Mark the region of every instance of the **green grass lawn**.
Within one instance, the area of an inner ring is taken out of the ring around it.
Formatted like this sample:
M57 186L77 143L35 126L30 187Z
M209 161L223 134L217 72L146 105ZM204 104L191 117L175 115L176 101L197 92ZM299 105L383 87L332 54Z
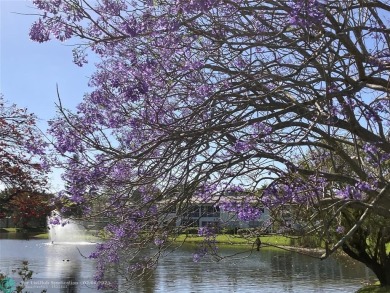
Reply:
M17 228L1 228L0 231L0 233L6 233L13 232L17 232Z
M227 244L252 245L255 241L256 238L252 237L245 237L233 235L217 235L216 240L219 243ZM268 244L278 246L291 246L291 238L283 236L275 235L270 235L268 236L261 236L260 239L263 244ZM201 237L196 235L188 235L182 234L177 236L174 240L178 242L198 243L203 241L205 237Z
M13 239L12 237L15 237L15 239L18 239L18 237L23 237L39 239L48 239L49 237L48 233L44 232L44 229L34 229L26 231L27 232L20 231L20 229L16 228L0 228L0 233L9 235ZM21 235L26 235L24 236L19 236Z
M49 239L49 234L47 233L40 233L42 234L33 235L32 238L39 239Z
M264 245L268 244L272 246L303 246L295 241L297 238L278 235L269 235L265 236L261 236L260 239ZM216 240L219 243L234 245L252 245L255 241L255 237L247 237L235 235L221 234L223 235L217 235ZM180 234L172 240L179 242L196 243L202 242L205 239L195 234L188 234L190 235ZM48 239L49 237L48 233L44 233L34 234L37 232L32 232L31 237L39 239ZM1 228L0 233L17 233L17 228ZM100 234L99 237L90 236L91 239L95 241L105 239ZM390 253L390 243L386 244L387 252Z
M216 240L217 242L222 244L247 245L252 245L255 241L255 237L246 237L234 235L217 235ZM275 235L271 235L267 236L261 236L260 238L263 244L268 244L278 246L288 246L292 245L291 242L291 238L283 236ZM182 234L177 236L174 240L178 242L194 243L198 243L203 241L205 237L200 237L196 235L188 235ZM32 238L43 239L48 239L49 237L48 233L40 233L38 234L34 233L30 233ZM17 233L16 228L6 228L1 230L4 232ZM94 240L98 240L100 238L89 235L89 239L90 238Z

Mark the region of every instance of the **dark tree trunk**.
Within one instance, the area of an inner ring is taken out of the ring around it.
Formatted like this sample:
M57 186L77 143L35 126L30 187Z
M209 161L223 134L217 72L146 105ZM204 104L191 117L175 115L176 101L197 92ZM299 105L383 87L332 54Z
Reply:
M348 244L344 244L342 248L345 253L354 259L365 264L369 268L372 270L377 277L379 281L381 286L385 287L386 286L390 286L390 254L383 256L385 257L375 258L371 257L366 251L366 245L368 244L360 245L363 243L352 242L348 242Z
M390 266L389 264L381 266L379 265L378 265L372 268L372 269L378 278L380 282L381 286L390 286Z

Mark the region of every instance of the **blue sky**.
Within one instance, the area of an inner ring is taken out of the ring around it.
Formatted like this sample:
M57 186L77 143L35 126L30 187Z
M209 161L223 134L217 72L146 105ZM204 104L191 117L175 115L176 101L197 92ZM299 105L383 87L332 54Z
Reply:
M0 0L0 91L9 103L14 103L21 107L25 107L39 118L39 126L42 130L46 130L48 121L56 115L56 109L55 104L57 100L56 85L58 85L62 102L67 108L72 109L82 100L83 94L89 90L87 86L88 78L93 71L93 64L81 68L72 63L72 42L62 43L56 40L41 44L33 42L29 39L29 29L37 16L25 14L37 14L30 0ZM53 189L58 190L62 187L58 170L53 176Z
M1 13L0 24L0 53L1 57L0 68L0 91L4 94L5 99L22 107L27 107L29 111L35 113L41 120L39 124L41 128L46 128L46 121L54 117L56 112L55 103L57 101L56 84L59 86L60 94L64 104L71 109L81 100L84 93L88 90L87 83L93 69L91 65L81 68L72 63L72 41L65 43L54 40L41 44L30 41L28 33L31 25L37 17L33 15L21 15L16 13L29 14L37 13L30 1L22 0L0 0L0 9Z

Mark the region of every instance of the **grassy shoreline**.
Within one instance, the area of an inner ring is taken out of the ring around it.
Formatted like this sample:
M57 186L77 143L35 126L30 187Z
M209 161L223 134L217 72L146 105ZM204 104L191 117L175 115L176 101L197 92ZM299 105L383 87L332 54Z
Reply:
M267 235L265 236L259 236L262 243L262 247L268 246L283 249L296 250L298 249L303 250L305 249L313 251L318 248L310 248L294 244L294 238L284 236L276 235ZM216 237L216 243L223 245L248 245L254 247L256 237L248 237L236 235L221 234ZM27 235L27 239L49 239L49 233L35 230L30 230L26 232L23 232L16 228L0 228L0 233L5 233L9 235L19 235L23 234ZM180 234L175 237L171 238L172 241L177 242L183 242L193 244L200 243L204 241L204 237L201 237L195 234Z
M11 236L15 236L17 238L16 236L18 235L25 235L27 239L49 239L49 235L47 232L43 232L44 229L41 229L22 231L18 228L0 228L0 234L5 234Z
M359 289L356 293L386 293L390 292L390 286L388 287L382 287L377 283L369 285L367 285Z
M313 257L318 257L326 251L320 247L307 247L298 245L294 238L284 236L276 235L266 235L259 237L261 241L261 247L263 248L267 247L268 248L280 249L293 252L296 252ZM215 240L218 245L227 246L248 246L252 249L256 249L256 237L246 237L235 235L229 235L224 234L220 235L217 235ZM177 242L192 244L196 244L204 241L204 237L199 236L195 235L189 235L181 234L172 239L172 241Z
M297 245L297 242L295 242L295 238L277 235L266 235L259 237L262 243L277 246L299 247L306 248L303 246ZM220 244L243 245L252 245L256 242L256 237L248 237L233 235L221 234L216 236L216 242ZM192 234L187 235L185 234L181 234L172 239L177 242L195 243L199 243L204 241L204 237ZM314 248L319 248L317 247L311 247Z
M259 236L263 246L288 247L300 248L305 249L318 249L315 247L311 247L299 245L295 242L293 237L289 237L277 235L267 235L263 236ZM237 235L220 234L216 236L216 241L218 244L231 245L249 245L253 246L257 237L248 237ZM5 233L11 235L22 234L26 234L29 238L40 239L49 239L49 233L37 230L20 231L19 229L15 228L0 228L0 233ZM204 237L201 237L195 234L180 234L170 239L176 242L195 243L199 243L204 241Z

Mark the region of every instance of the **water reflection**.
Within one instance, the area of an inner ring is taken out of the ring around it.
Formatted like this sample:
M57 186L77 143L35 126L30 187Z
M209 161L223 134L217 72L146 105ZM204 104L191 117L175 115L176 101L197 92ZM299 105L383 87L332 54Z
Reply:
M258 252L240 254L235 257L229 257L219 262L204 260L199 263L192 262L193 246L185 246L162 259L156 269L147 276L131 284L130 288L120 284L120 292L138 292L142 293L165 292L259 292L354 292L360 287L362 281L368 281L372 276L364 266L352 262L347 259L330 259L322 261L295 253L268 248L263 248ZM81 255L87 255L94 250L94 245L52 245L44 240L33 240L27 241L2 239L0 243L0 270L7 273L10 269L20 266L22 260L27 259L34 274L34 281L43 280L49 293L83 293L98 292L93 284L94 264L92 260L86 259ZM243 247L226 248L220 248L222 254L226 256L243 252ZM27 288L32 292L41 292L36 288Z
M346 268L344 259L330 259L322 261L298 254L280 250L270 249L264 249L259 252L248 253L239 257L229 258L217 263L205 260L201 263L192 263L192 249L183 249L162 260L156 270L147 283L133 285L129 292L205 292L209 291L222 292L344 292L354 292L363 285L360 283L373 277L364 266L357 264L350 265ZM231 248L222 250L225 255L237 253L240 248Z
M29 240L30 238L30 234L26 232L17 232L13 233L1 232L0 230L0 240L3 239L8 239L21 240L19 239L25 240Z
M81 282L80 277L79 279L80 273L80 266L72 266L75 268L67 273L69 274L64 275L64 276L61 281L61 284L64 284L61 289L60 293L76 293L80 292L78 289L79 285Z

